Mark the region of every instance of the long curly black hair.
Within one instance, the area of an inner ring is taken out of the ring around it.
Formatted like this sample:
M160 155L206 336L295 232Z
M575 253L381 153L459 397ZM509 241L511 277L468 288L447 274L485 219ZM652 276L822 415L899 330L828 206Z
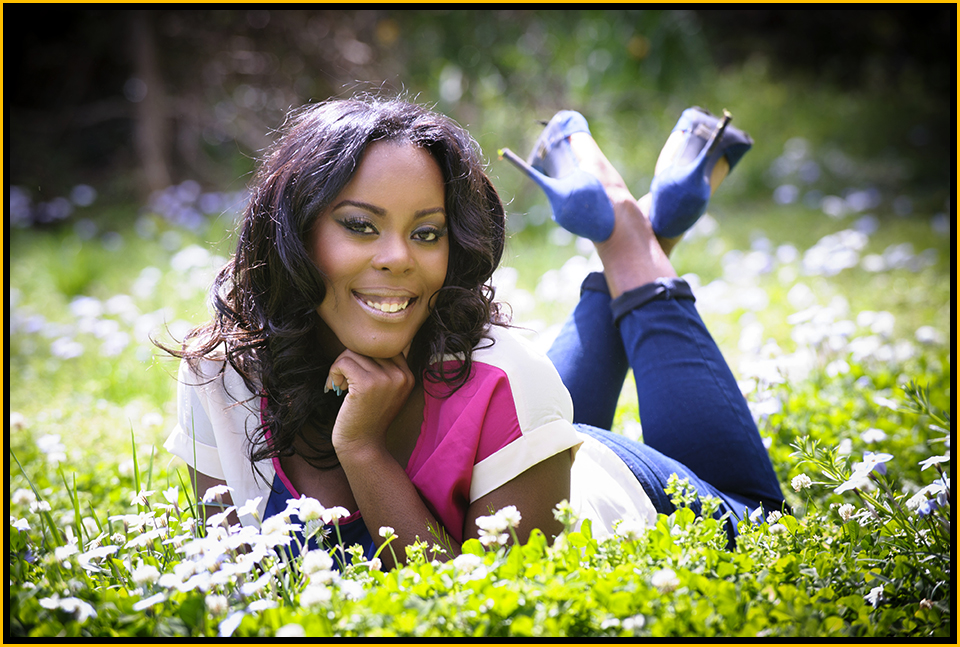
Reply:
M190 333L178 350L165 349L195 366L203 358L218 358L235 369L252 393L263 398L262 423L248 433L252 463L293 454L297 438L310 452L303 457L320 470L339 465L330 438L342 399L322 389L334 357L326 357L317 342L320 319L316 309L326 296L324 278L313 261L307 240L316 220L352 178L369 144L379 141L407 142L428 151L442 169L450 251L446 277L430 316L415 337L407 361L415 376L458 388L470 374L472 349L482 341L490 325L504 323L489 280L500 262L505 240L505 211L497 192L485 173L478 145L464 129L446 116L397 98L361 97L309 105L292 113L281 136L261 162L252 189L252 196L241 223L235 256L219 271L211 291L213 319ZM431 363L432 357L459 356L460 364Z

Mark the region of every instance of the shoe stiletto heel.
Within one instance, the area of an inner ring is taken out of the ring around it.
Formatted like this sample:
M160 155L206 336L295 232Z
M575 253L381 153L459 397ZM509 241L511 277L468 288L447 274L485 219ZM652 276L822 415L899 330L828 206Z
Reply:
M614 224L613 207L600 181L593 175L580 169L578 160L570 145L569 137L576 132L590 132L586 121L579 113L572 111L560 111L548 123L535 144L528 163L524 161L507 148L501 149L499 155L517 166L542 188L550 203L555 222L572 233L599 242L608 239L612 233Z
M650 218L655 234L666 239L679 238L696 223L705 211L712 192L723 178L722 174L714 185L713 176L720 158L725 158L728 173L752 146L753 140L744 132L729 125L732 115L725 110L723 118L719 118L697 106L684 111L662 151L651 187L652 201Z

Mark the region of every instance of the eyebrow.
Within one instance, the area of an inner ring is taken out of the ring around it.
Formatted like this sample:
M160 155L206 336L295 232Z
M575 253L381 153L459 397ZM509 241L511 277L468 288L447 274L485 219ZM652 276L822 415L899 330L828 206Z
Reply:
M368 211L379 217L386 217L387 211L381 207L364 202L345 199L335 205L331 211L335 211L344 206L351 206ZM415 212L415 218L419 219L437 213L445 214L445 209L442 207L434 207L425 209Z

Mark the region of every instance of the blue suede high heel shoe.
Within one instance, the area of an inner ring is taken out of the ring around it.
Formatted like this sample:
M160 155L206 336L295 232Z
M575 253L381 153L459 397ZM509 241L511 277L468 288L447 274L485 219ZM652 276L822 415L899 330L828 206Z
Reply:
M695 224L704 212L712 192L711 177L718 160L724 155L730 171L752 146L753 140L744 132L729 125L732 116L726 110L722 119L699 107L692 107L684 111L671 134L682 138L678 145L667 151L668 145L661 154L667 157L657 162L658 169L651 185L652 204L649 216L655 233L664 238L678 238Z
M554 222L574 234L599 242L608 239L612 233L614 225L613 207L600 181L593 175L580 169L578 160L570 145L569 137L576 132L590 132L585 117L574 111L561 111L556 114L546 126L534 146L529 161L525 162L507 148L501 149L499 154L522 170L543 189L551 205Z

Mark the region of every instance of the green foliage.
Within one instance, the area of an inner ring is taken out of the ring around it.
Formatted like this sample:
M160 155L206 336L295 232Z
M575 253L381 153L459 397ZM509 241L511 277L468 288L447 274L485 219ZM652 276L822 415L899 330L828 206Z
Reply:
M919 494L926 501L936 501L938 492L947 492L943 504L921 517L897 473L912 470L913 455L903 452L883 476L873 472L854 498L835 495L833 490L851 477L848 460L816 438L798 438L793 468L819 480L793 483L806 500L802 517L772 513L764 520L740 522L737 548L728 550L723 524L710 516L698 517L683 504L670 516L660 515L655 526L638 531L623 524L614 537L594 537L588 522L576 531L567 512L557 511L569 527L551 546L538 530L522 545L485 547L475 540L464 543L462 556L442 562L443 548L420 543L409 552L406 566L383 573L375 562L355 560L338 574L328 556L321 565L303 556L291 563L280 554L256 549L281 535L266 528L237 542L237 531L213 524L201 533L179 490L163 492L165 504L148 492L129 502L138 512L77 520L76 487L56 487L45 479L44 456L24 457L17 480L35 472L36 490L15 492L11 512L30 522L30 529L10 528L11 606L12 632L22 636L204 636L267 637L296 635L354 637L657 637L933 637L949 635L952 620L949 488ZM945 414L930 405L926 389L912 384L888 418L911 417L928 441L940 440L951 429ZM678 505L691 502L689 487L674 478L670 488ZM937 469L941 485L949 463L924 461ZM258 565L244 572L240 565L253 554Z
M904 361L879 364L870 357L855 363L845 352L822 349L821 363L804 380L773 383L751 395L752 402L774 397L780 410L761 417L761 425L793 512L741 522L736 548L727 548L725 531L706 499L702 518L688 507L694 497L687 484L674 478L668 489L679 509L647 529L623 522L613 537L595 537L588 522L578 527L568 508L556 512L567 529L552 545L537 531L522 546L468 541L454 560L438 541L418 542L407 553L408 565L386 572L356 556L340 573L332 567L343 553L316 562L256 548L282 541L273 529L239 538L234 528L197 523L184 490L186 479L160 460L140 429L113 433L114 444L134 435L129 462L121 450L106 455L68 438L69 448L46 432L62 428L58 418L12 419L9 569L11 633L26 637L182 636L465 637L946 637L953 623L950 470L950 375L948 349L935 345ZM848 372L835 374L826 369L840 354L850 359ZM872 429L885 433L882 441L863 433Z

